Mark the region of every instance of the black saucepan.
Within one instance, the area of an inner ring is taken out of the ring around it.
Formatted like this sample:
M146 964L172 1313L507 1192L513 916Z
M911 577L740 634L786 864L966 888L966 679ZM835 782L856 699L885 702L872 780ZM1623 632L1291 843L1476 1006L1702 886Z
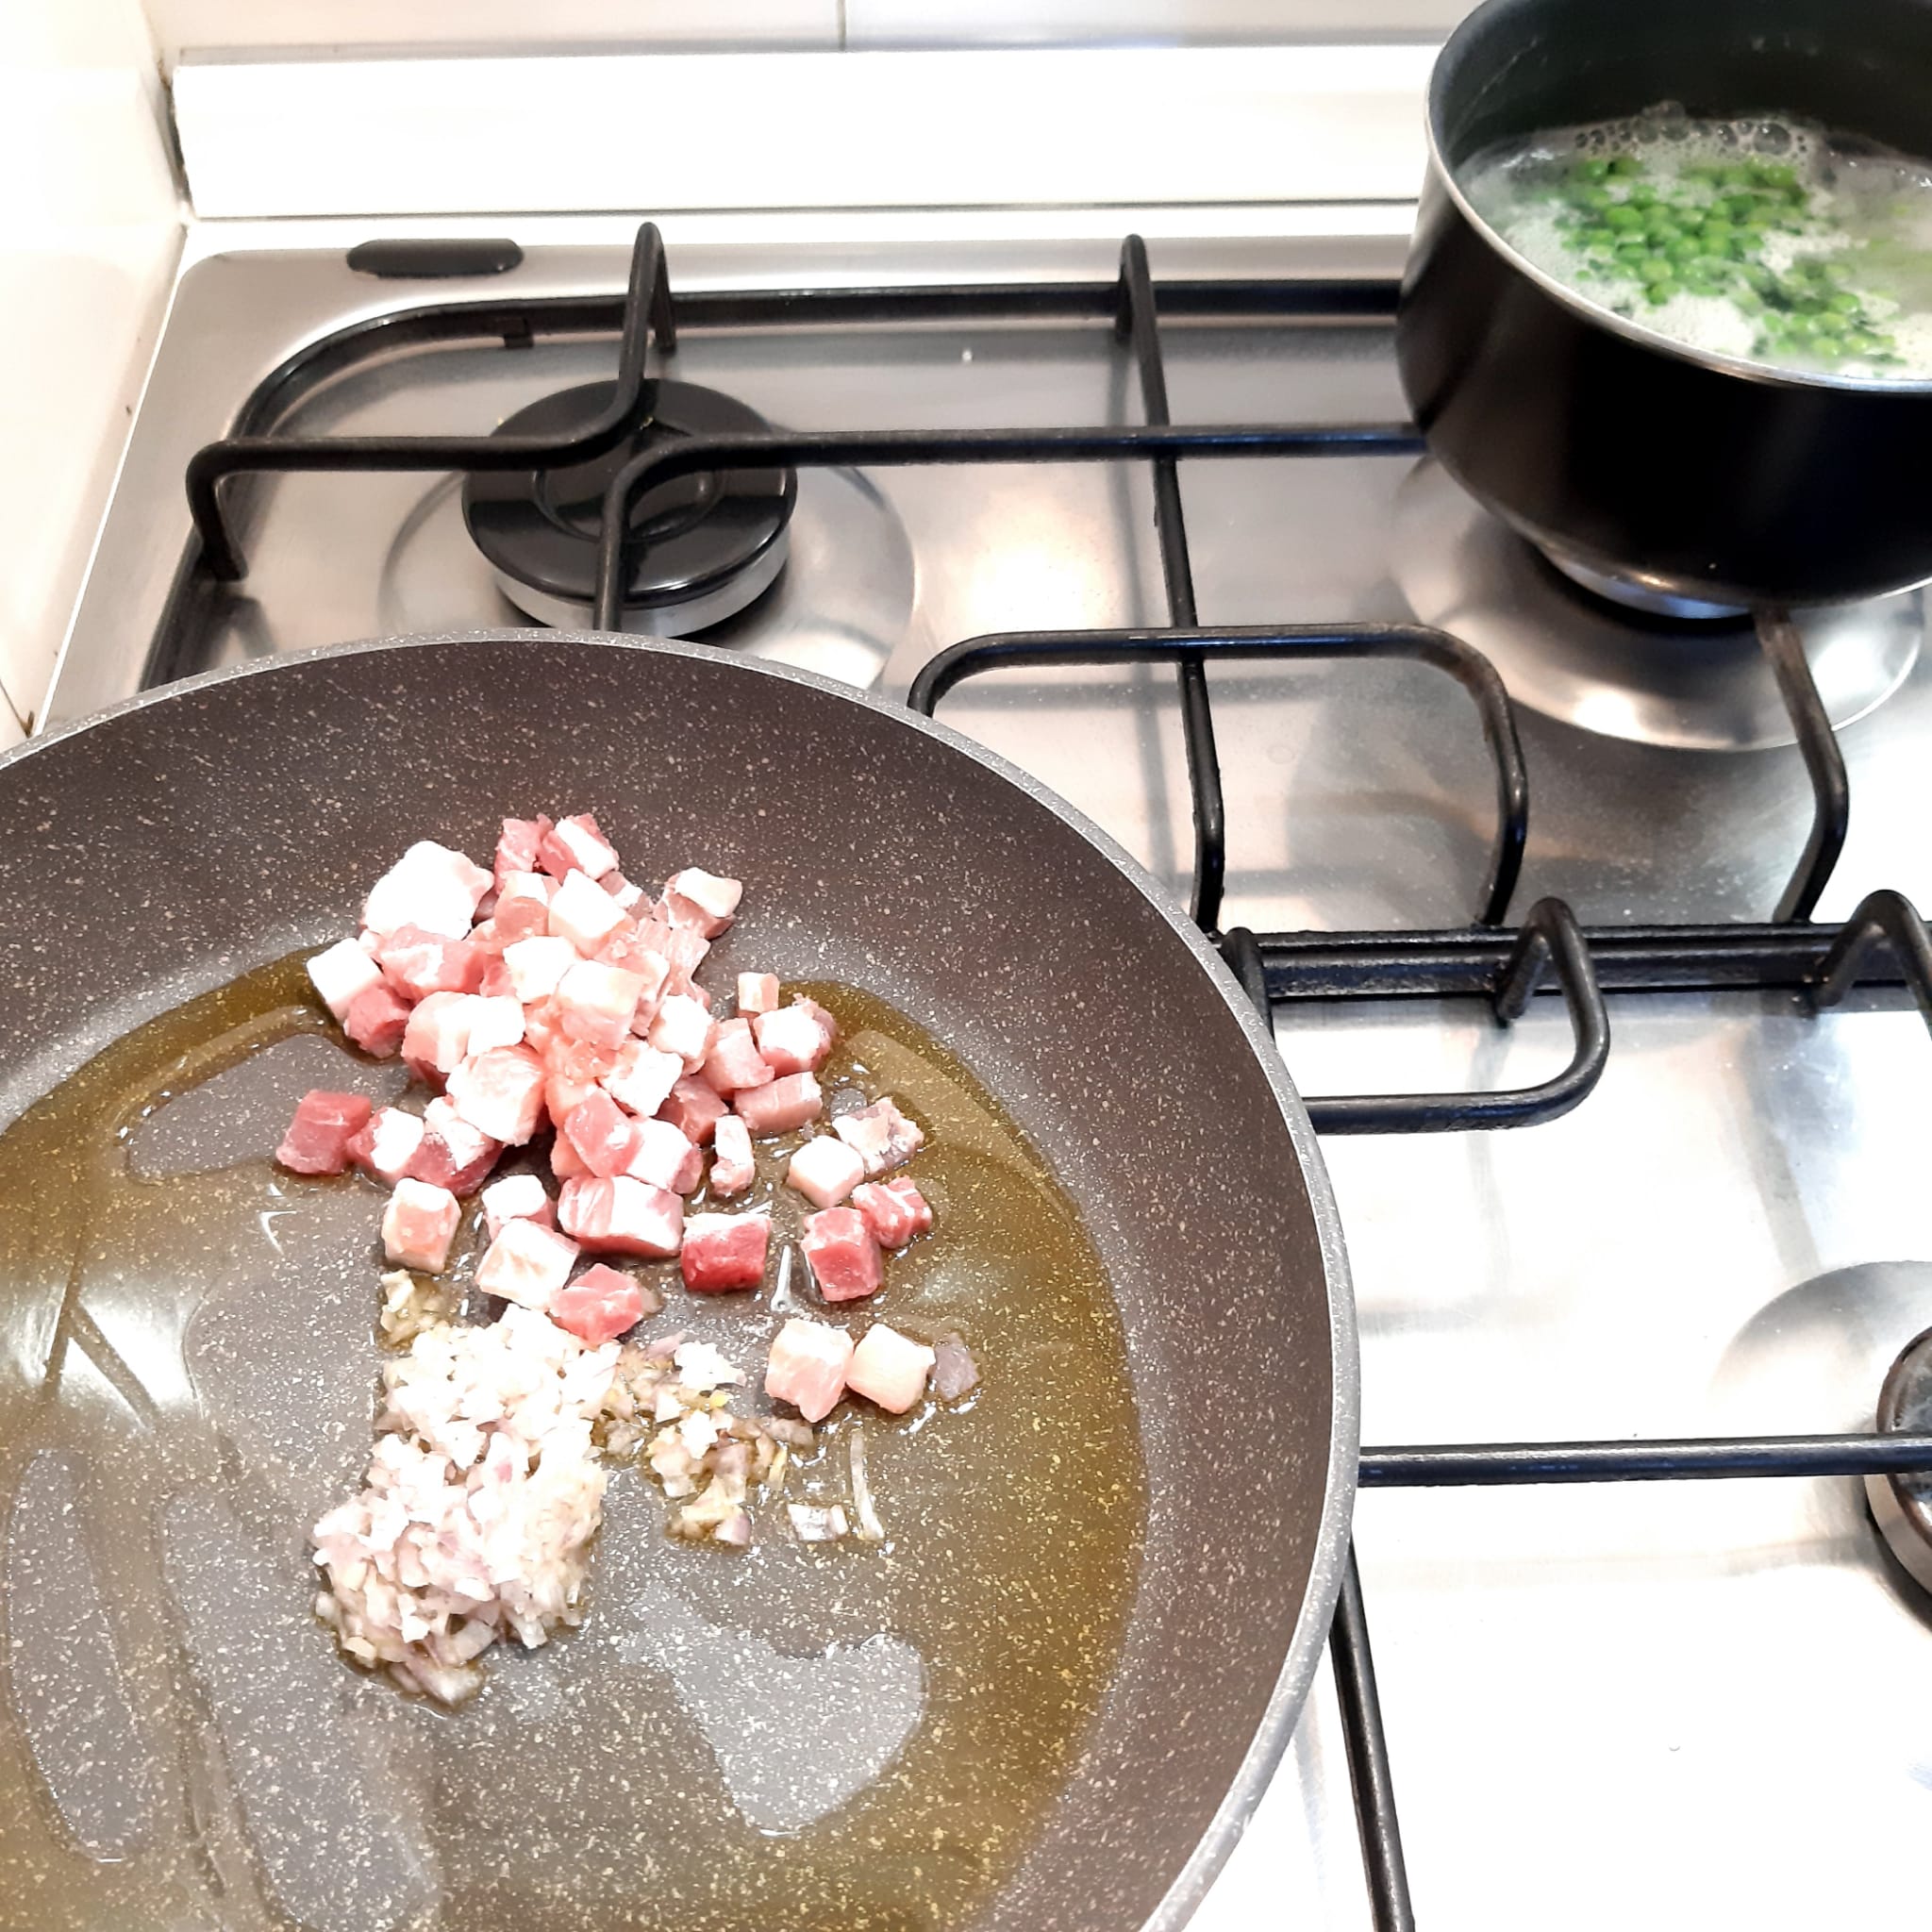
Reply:
M1030 780L944 728L824 680L690 645L542 631L346 646L188 680L0 759L0 1124L131 1026L251 967L342 933L369 882L406 841L426 836L486 852L501 816L562 799L591 803L622 848L691 854L752 881L759 961L790 976L833 976L876 991L958 1050L1050 1159L1102 1254L1123 1320L1150 1490L1144 1553L1117 1674L1079 1760L1039 1836L976 1922L991 1927L1175 1927L1188 1916L1240 1831L1290 1733L1325 1635L1344 1550L1357 1450L1355 1339L1337 1220L1306 1115L1259 1022L1214 955L1125 856ZM160 1885L184 1924L257 1924L259 1907L221 1903L267 1870L308 1874L323 1931L402 1923L326 1859L345 1830L379 1846L389 1791L414 1792L418 1899L450 1893L456 1844L440 1781L473 1736L516 1769L501 1793L502 1904L462 1917L461 1927L631 1924L652 1881L589 1849L588 1800L607 1818L618 1775L594 1733L508 1696L391 1738L331 1656L332 1693L275 1692L284 1650L238 1629L223 1695L282 1702L269 1716L370 1774L357 1793L325 1789L297 1803L204 1714L208 1689L176 1642L181 1575L143 1555L147 1526L103 1549L80 1471L80 1531L118 1587L72 1616L75 1682L120 1729L146 1736L149 1835L92 1862L39 1788L18 1701L0 1701L0 1895L59 1898L76 1927L156 1922L134 1903ZM75 1337L91 1362L118 1348L117 1396L76 1368L138 1475L116 1498L143 1525L187 1495L190 1567L219 1561L224 1460L162 1324L142 1326L142 1284L117 1280L112 1307L91 1308L85 1268L0 1283L0 1507L17 1495L52 1393L40 1386ZM290 1557L258 1586L262 1620L283 1619L316 1652L296 1522ZM874 1924L926 1926L914 1884ZM592 1620L572 1656L598 1685L594 1573ZM458 1924L434 1903L406 1917L410 1932ZM16 1559L18 1588L56 1585Z
M1680 596L1738 605L1824 603L1868 597L1932 578L1932 384L1878 384L1820 375L1776 374L1659 341L1589 305L1512 253L1471 208L1457 172L1495 142L1679 102L1693 114L1786 113L1918 156L1932 155L1932 6L1898 0L1488 0L1454 32L1436 65L1428 97L1430 159L1399 312L1397 346L1404 389L1432 450L1466 489L1557 559Z

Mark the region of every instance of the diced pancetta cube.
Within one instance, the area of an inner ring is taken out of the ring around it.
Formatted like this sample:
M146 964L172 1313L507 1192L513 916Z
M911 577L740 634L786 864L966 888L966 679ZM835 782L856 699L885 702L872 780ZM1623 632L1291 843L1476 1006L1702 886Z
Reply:
M490 956L467 940L452 940L408 923L382 937L375 957L384 977L406 998L414 1003L436 991L474 992L478 990Z
M477 1055L501 1047L514 1046L524 1041L525 1019L522 1005L513 994L506 993L493 996L478 996L476 1005L471 1011L467 1054Z
M847 1372L855 1352L853 1341L842 1329L796 1316L787 1321L772 1343L764 1382L766 1394L795 1406L807 1422L816 1424L831 1413L845 1391Z
M645 895L642 888L625 879L620 872L612 871L605 874L598 883L625 911L631 912L641 903Z
M614 931L629 924L627 914L585 874L573 873L563 879L548 908L548 931L570 941L583 958L590 958Z
M468 935L478 902L494 882L491 874L473 864L465 856L428 840L412 844L371 891L363 907L361 924L367 929L385 936L407 924L458 941Z
M618 857L591 814L584 813L558 821L539 844L538 860L542 869L562 880L574 870L581 871L593 882L618 867Z
M717 1121L713 1135L714 1156L708 1184L711 1191L721 1196L736 1194L750 1186L756 1175L755 1158L749 1130L741 1117L727 1113Z
M909 1177L902 1176L884 1182L869 1182L855 1189L851 1197L852 1206L861 1214L883 1249L895 1250L903 1247L918 1235L929 1231L933 1224L932 1210Z
M595 1348L616 1339L662 1306L655 1295L647 1297L645 1290L634 1277L599 1262L552 1296L547 1311L550 1320L576 1336L588 1345Z
M351 1163L373 1178L391 1188L407 1174L419 1149L425 1130L421 1117L393 1107L377 1109L349 1142L348 1153Z
M883 1282L882 1253L863 1217L854 1208L841 1206L807 1216L801 1244L822 1297L831 1303L860 1299L876 1291Z
M546 1059L554 1048L568 1044L558 1024L554 997L525 1005L524 1015L525 1034L524 1042Z
M753 1025L758 1051L774 1072L780 1075L818 1071L830 1050L835 1035L822 1018L824 1009L804 1000L795 1000L786 1008L756 1016Z
M818 1134L805 1141L791 1156L785 1175L786 1184L822 1208L833 1208L845 1199L864 1177L864 1166L858 1156L837 1138Z
M847 1390L864 1396L892 1413L903 1413L923 1398L935 1360L935 1351L877 1321L869 1327L858 1344L846 1373Z
M535 869L519 869L508 873L499 880L497 908L499 914L507 908L520 900L530 900L548 906L557 891L558 881Z
M542 1056L547 1073L546 1106L553 1122L558 1124L595 1091L615 1062L615 1054L605 1048L568 1039L558 1033L550 1041Z
M737 975L736 990L736 1007L738 1013L748 1017L776 1010L780 992L780 985L775 974L741 973Z
M542 1312L566 1282L579 1254L575 1241L529 1219L512 1219L492 1241L475 1270L475 1286L484 1291Z
M676 1194L624 1175L613 1178L587 1177L566 1182L558 1202L559 1224L590 1252L621 1254L661 1258L676 1255L681 1243L683 1203Z
M689 1140L701 1146L711 1141L715 1125L729 1110L726 1103L710 1086L695 1076L681 1074L658 1110L656 1117L676 1126Z
M613 1049L630 1037L630 1022L643 985L641 975L597 962L581 960L565 974L554 996L561 1031L573 1039Z
M770 1221L766 1210L739 1214L699 1214L686 1218L679 1267L687 1289L693 1292L720 1292L755 1289L761 1285L769 1243Z
M754 1138L767 1138L795 1129L820 1114L824 1099L813 1074L802 1073L773 1080L768 1086L743 1091L735 1097L734 1109L742 1118Z
M501 1151L499 1143L461 1118L447 1095L433 1100L424 1110L425 1136L408 1167L408 1177L442 1188L456 1194L469 1194L483 1183Z
M712 1045L701 1070L702 1077L718 1091L727 1094L749 1088L765 1085L774 1077L774 1071L759 1053L749 1019L736 1018L719 1024Z
M511 975L500 958L491 958L477 990L479 995L487 1000L505 999L517 999ZM519 1026L521 1030L522 1022L520 1014Z
M382 972L374 959L354 940L342 940L308 959L307 972L317 992L337 1021L344 1022L353 1004L360 994L382 982Z
M402 1044L412 1014L410 1006L384 982L368 988L355 998L343 1019L344 1031L352 1042L363 1051L377 1058L392 1058Z
M702 1174L702 1156L699 1149L677 1128L659 1119L646 1119L633 1122L634 1137L630 1156L623 1171L631 1176L680 1195L695 1189Z
M589 1175L589 1170L565 1135L559 1131L553 1140L550 1156L552 1174L560 1182Z
M500 901L496 915L491 922L491 931L490 945L499 953L507 951L509 945L531 938L548 936L548 901L538 897L521 896ZM472 929L472 943L483 943L482 927ZM571 956L576 957L574 945Z
M636 926L641 942L666 960L670 974L667 991L690 991L693 974L709 951L709 941L693 927L675 925L661 918L641 919Z
M683 1062L677 1056L661 1052L640 1040L630 1039L616 1049L612 1067L601 1076L604 1088L627 1109L642 1118L652 1116L663 1105L682 1074Z
M550 833L552 823L548 817L541 816L534 820L503 819L493 857L493 874L500 892L511 876L535 872L542 840Z
M446 1266L450 1246L460 1220L461 1209L454 1194L441 1187L406 1176L398 1181L384 1210L381 1231L386 1259L391 1265L437 1274Z
M411 1011L402 1041L402 1055L417 1077L437 1085L469 1054L474 1017L483 1003L478 995L439 991L428 996Z
M516 998L526 1005L545 999L555 992L566 974L579 959L572 941L558 936L541 934L520 939L503 948L503 963L510 978L510 989Z
M568 1113L560 1123L561 1129L591 1174L605 1179L625 1172L636 1145L636 1124L602 1088L593 1088L581 1104Z
M658 999L668 988L672 971L670 959L648 944L642 931L627 921L606 937L593 955L600 962L639 974L645 983L639 1001L642 1023L633 1019L634 1030L641 1032L654 1012Z
M521 1145L532 1137L544 1116L545 1070L536 1055L521 1045L490 1049L466 1058L448 1075L447 1095L460 1120L503 1145Z
M688 993L672 993L662 999L645 1036L650 1045L661 1051L678 1054L687 1073L695 1073L705 1060L712 1043L715 1029L706 1007Z
M900 1111L891 1097L885 1097L866 1108L834 1120L834 1132L861 1158L868 1176L875 1177L904 1163L925 1142L923 1130Z
M349 1146L355 1135L371 1120L372 1101L360 1094L314 1090L304 1095L275 1153L275 1162L291 1172L307 1174L340 1174L349 1164Z
M662 905L669 923L691 926L708 939L716 937L732 924L744 889L740 881L709 874L698 868L686 868L673 876L666 885Z
M555 1206L538 1174L522 1173L494 1181L482 1191L481 1199L489 1236L492 1241L509 1221L523 1219L534 1221L546 1228L555 1225Z

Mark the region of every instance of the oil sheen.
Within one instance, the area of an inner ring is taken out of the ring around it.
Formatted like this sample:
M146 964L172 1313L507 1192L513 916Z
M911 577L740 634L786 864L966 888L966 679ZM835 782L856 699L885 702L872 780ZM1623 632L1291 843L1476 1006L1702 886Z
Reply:
M0 1602L8 1645L0 1715L0 1928L309 1926L315 1932L587 1932L605 1927L907 1932L971 1924L1041 1830L1107 1690L1137 1581L1146 1491L1121 1326L1096 1252L1047 1167L998 1105L946 1049L880 999L839 986L802 987L836 1012L842 1037L821 1080L835 1106L891 1091L928 1131L912 1171L938 1211L936 1232L891 1263L876 1313L921 1339L958 1332L984 1378L966 1403L896 1418L843 1412L788 1482L786 1501L849 1501L849 1431L861 1427L885 1543L801 1546L768 1503L748 1553L672 1541L658 1489L633 1465L612 1474L582 1629L535 1653L500 1645L477 1700L449 1715L343 1663L313 1614L308 1525L360 1481L375 1392L379 1192L362 1179L300 1180L267 1158L297 1096L317 1084L395 1097L404 1075L342 1049L292 959L246 976L123 1038L0 1134L0 1496L7 1524ZM682 1329L717 1343L756 1385L766 1344L787 1313L821 1310L794 1253L756 1296L688 1297L672 1263L649 1272L667 1304L641 1335ZM777 1182L786 1141L765 1149L750 1201L771 1201L782 1257L805 1210ZM448 1277L467 1319L489 1318L466 1286L482 1239L473 1211Z

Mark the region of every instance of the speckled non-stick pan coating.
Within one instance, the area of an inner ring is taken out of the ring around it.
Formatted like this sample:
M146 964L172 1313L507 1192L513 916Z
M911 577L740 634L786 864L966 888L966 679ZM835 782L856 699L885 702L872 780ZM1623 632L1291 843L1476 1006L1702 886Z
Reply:
M417 837L486 851L499 817L564 800L627 801L611 829L652 826L656 843L755 881L761 957L788 977L832 976L876 990L953 1046L1009 1108L1057 1170L1102 1253L1124 1318L1151 1491L1143 1574L1117 1679L1079 1770L988 1926L1172 1927L1197 1903L1259 1794L1300 1709L1337 1592L1357 1449L1354 1332L1334 1209L1306 1116L1257 1017L1211 953L1117 848L1025 777L944 728L817 678L680 643L502 631L342 647L188 680L0 761L0 1124L131 1025L251 966L341 934L375 873Z

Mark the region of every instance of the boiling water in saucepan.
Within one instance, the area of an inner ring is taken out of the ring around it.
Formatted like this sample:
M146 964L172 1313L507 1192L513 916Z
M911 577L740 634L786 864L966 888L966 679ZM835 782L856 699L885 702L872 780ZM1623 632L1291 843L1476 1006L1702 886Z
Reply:
M1626 120L1553 130L1492 146L1457 169L1457 178L1476 212L1522 258L1601 308L1690 348L1777 368L1880 381L1932 380L1932 163L1793 118L1772 113L1722 121L1695 119L1670 103Z
M846 1415L789 1484L791 1500L849 1501L847 1431L861 1427L886 1544L800 1546L768 1505L749 1553L668 1541L659 1492L635 1466L612 1474L582 1629L534 1654L499 1646L475 1703L445 1714L344 1663L313 1615L308 1527L361 1479L376 1383L377 1192L358 1178L311 1182L278 1173L266 1158L298 1093L318 1083L391 1097L404 1076L342 1050L289 960L166 1015L109 1048L0 1135L0 1461L7 1702L0 1706L0 1927L266 1928L294 1923L321 1932L582 1932L604 1927L909 1932L967 1923L1014 1868L1065 1782L1116 1661L1137 1574L1146 1491L1120 1323L1094 1249L1039 1156L957 1059L891 1008L844 988L810 987L843 1027L824 1086L896 1093L930 1132L913 1170L938 1210L938 1230L890 1267L891 1318L917 1335L961 1332L985 1378L966 1405L897 1418ZM664 1265L665 1311L642 1332L691 1329L754 1372L798 1284L755 1296L688 1297ZM803 1212L764 1157L753 1196L773 1201L780 1247ZM449 1278L461 1289L482 1243L472 1215Z

